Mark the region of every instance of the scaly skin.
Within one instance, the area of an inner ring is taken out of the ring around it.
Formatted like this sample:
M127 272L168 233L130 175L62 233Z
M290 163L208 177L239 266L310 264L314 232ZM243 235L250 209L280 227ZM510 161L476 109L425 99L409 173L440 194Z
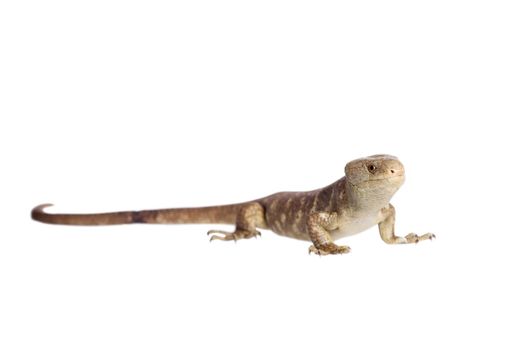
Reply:
M404 167L397 158L389 155L374 155L349 162L345 167L345 176L327 187L308 192L282 192L249 202L229 205L194 208L182 208L90 214L50 214L43 211L47 204L38 206L31 213L33 219L45 223L71 225L107 225L137 223L168 224L225 223L235 223L236 227L233 232L214 230L209 231L210 240L221 240L228 241L256 237L261 234L257 229L269 229L278 234L298 239L311 241L313 245L309 248L309 252L321 255L349 253L350 247L336 245L333 240L363 231L378 224L381 238L388 244L399 244L414 243L435 238L434 234L429 233L419 236L413 233L400 237L394 234L395 214L394 207L389 203L391 198L404 182Z

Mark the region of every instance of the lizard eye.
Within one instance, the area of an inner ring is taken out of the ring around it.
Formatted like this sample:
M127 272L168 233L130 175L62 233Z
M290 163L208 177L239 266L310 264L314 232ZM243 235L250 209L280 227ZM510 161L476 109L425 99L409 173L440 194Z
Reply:
M368 168L369 172L373 173L374 172L378 169L377 168L375 165L372 164L368 166Z

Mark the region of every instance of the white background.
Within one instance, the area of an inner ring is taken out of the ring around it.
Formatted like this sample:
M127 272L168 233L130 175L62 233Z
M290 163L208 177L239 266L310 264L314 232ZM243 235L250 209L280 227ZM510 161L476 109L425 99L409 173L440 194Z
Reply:
M180 1L81 1L3 1L0 6L0 180L0 349L243 349L247 348L364 349L523 348L525 239L523 220L524 176L523 129L525 87L524 12L521 1ZM346 161L376 153L396 154L405 164L408 180L392 200L397 209L397 233L435 231L437 240L412 246L388 246L381 241L376 228L339 242L353 247L351 255L320 257L307 255L308 243L266 233L258 240L208 243L205 232L216 225L163 226L69 227L44 225L29 220L29 210L39 203L54 202L54 212L82 212L218 204L248 200L283 190L311 190L341 178Z

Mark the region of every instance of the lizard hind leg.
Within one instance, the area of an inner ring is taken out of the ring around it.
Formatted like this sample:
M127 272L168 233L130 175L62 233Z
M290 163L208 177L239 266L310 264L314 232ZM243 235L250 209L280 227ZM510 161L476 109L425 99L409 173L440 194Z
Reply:
M266 228L264 212L262 205L256 202L251 202L240 208L236 220L236 226L234 231L230 232L219 230L211 230L206 234L211 235L210 241L216 240L229 241L231 240L236 241L240 239L246 239L259 236L262 234L257 230L257 227Z

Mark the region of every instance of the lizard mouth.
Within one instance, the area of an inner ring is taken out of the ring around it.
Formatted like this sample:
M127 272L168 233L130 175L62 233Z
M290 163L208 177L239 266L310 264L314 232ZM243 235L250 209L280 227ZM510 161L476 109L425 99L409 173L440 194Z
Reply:
M400 174L398 175L391 176L381 177L383 178L370 179L368 180L369 182L374 181L383 181L385 180L399 178L404 177L404 174Z

